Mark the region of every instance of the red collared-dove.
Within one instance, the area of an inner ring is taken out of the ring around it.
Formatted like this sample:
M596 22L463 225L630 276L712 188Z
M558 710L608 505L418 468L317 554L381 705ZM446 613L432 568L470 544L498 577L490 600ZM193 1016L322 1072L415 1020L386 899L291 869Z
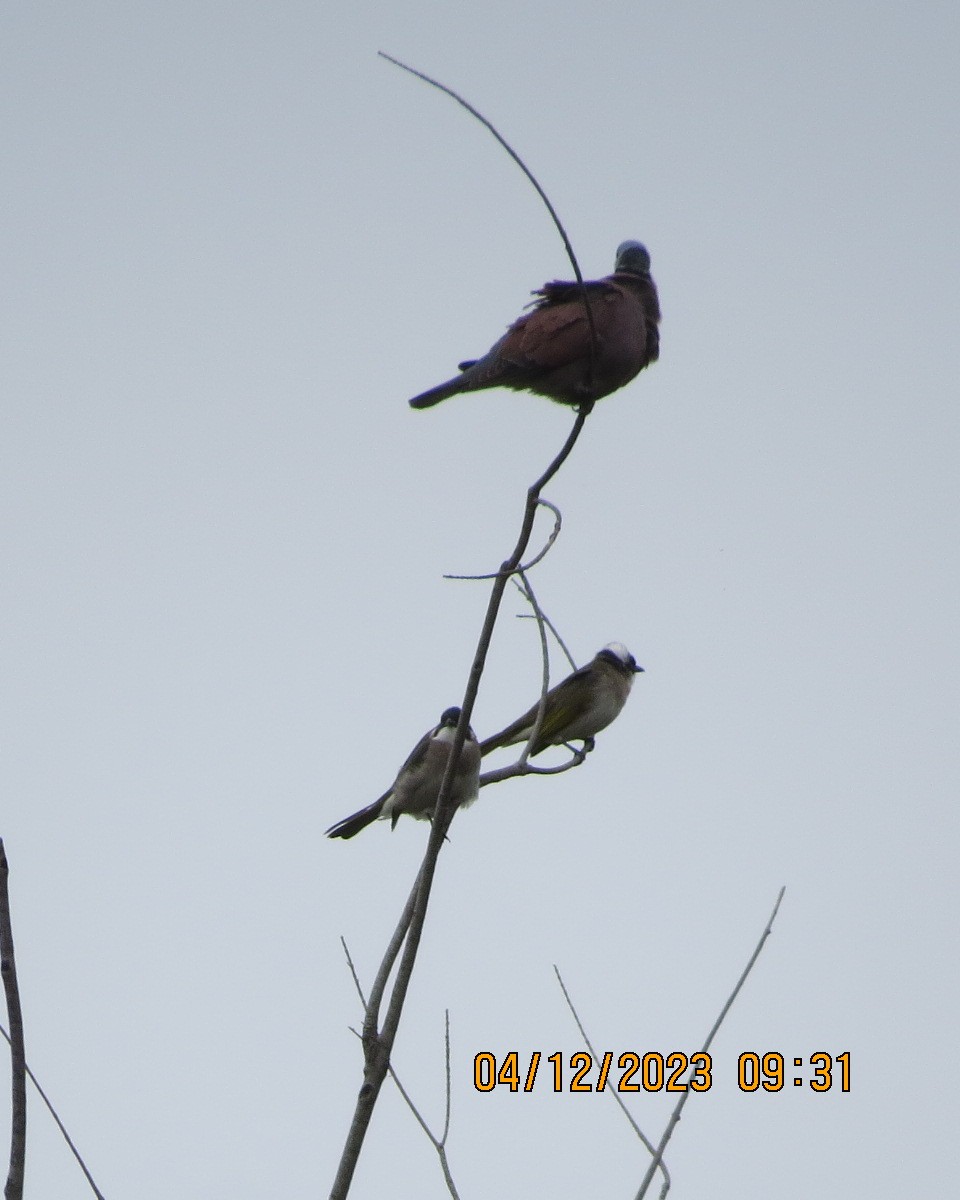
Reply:
M532 294L539 296L531 310L518 318L482 358L460 363L460 375L409 400L414 408L428 408L457 393L497 387L526 390L574 407L601 398L624 386L659 356L659 328L660 312L657 289L650 275L650 255L641 243L627 240L618 247L613 275L584 283L596 332L596 349L592 350L590 325L585 311L583 291L577 282L551 281Z

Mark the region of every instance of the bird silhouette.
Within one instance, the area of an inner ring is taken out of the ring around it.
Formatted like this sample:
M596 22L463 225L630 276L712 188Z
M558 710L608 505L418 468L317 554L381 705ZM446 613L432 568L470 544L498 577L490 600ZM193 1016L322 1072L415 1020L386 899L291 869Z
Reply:
M422 737L401 767L393 784L384 794L371 804L331 826L325 834L332 838L351 838L376 819L391 819L393 829L400 815L407 814L419 819L432 818L462 710L453 706L443 712L439 724ZM478 795L480 756L477 740L472 728L468 727L452 783L450 798L451 805L467 807Z
M549 746L580 740L592 747L594 735L612 723L623 709L632 687L634 675L643 671L630 652L622 643L612 642L597 653L590 663L574 672L547 692L543 718L536 740L531 747L531 755L536 755ZM529 710L499 733L481 742L480 751L483 756L497 748L527 741L533 731L539 707L539 700Z
M603 397L624 386L659 356L660 307L656 286L650 274L650 255L638 241L625 241L618 247L613 274L584 284L596 333L595 348L584 304L584 292L578 282L552 281L535 291L531 310L520 316L482 358L459 363L461 374L409 400L412 408L428 408L455 394L498 387L529 391L567 405L577 406Z

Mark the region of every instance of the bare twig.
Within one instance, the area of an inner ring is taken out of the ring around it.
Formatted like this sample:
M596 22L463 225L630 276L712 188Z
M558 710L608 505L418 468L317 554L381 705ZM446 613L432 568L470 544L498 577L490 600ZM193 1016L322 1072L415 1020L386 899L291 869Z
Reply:
M706 1053L726 1016L742 988L769 936L785 892L785 887L781 887L775 904L762 934L750 958L703 1044L699 1053ZM636 1200L643 1200L653 1176L662 1159L666 1147L680 1118L690 1092L689 1087L680 1097L669 1119L636 1195Z
M584 1027L577 1010L572 1001L558 967L554 963L554 970L565 1000L586 1046L595 1061L599 1058ZM605 1089L611 1094L640 1140L651 1154L656 1154L656 1149L651 1141L645 1135L633 1117L617 1089L605 1081ZM665 1163L661 1161L659 1165L664 1177L667 1189L670 1185L670 1177Z
M454 90L422 72L379 50L379 56L448 95L464 108L487 129L520 168L534 188L546 207L562 240L580 290L590 333L590 367L587 390L588 396L592 390L598 342L592 309L587 290L571 243L557 213L541 185L517 153L487 118ZM586 402L592 408L593 400Z
M530 756L531 749L539 736L546 714L546 702L550 684L549 653L543 616L530 582L523 570L518 569L523 591L534 612L537 623L541 647L542 667L541 692L538 703L536 715L533 726L520 754L518 765L525 766Z
M24 1180L26 1141L26 1066L22 1012L17 980L8 885L9 870L2 839L0 839L0 972L2 976L7 1008L11 1057L11 1143L8 1173L5 1189L5 1200L22 1200Z
M389 1074L403 1099L437 1153L448 1190L455 1200L459 1200L459 1195L451 1173L445 1147L449 1118L449 1057L447 1063L448 1085L446 1119L443 1138L437 1139L397 1075L395 1068L391 1065L388 1069ZM447 1052L449 1055L449 1023L447 1029Z
M577 671L577 665L566 644L560 635L556 627L549 617L541 607L532 614L517 614L522 619L541 619L550 631L565 656L572 671ZM521 593L528 599L527 594L517 581L513 581Z
M353 961L345 938L341 936L341 945L362 1007L366 1008L366 1001L355 965Z
M722 1023L737 997L751 971L772 931L772 927L785 894L785 886L781 886L773 909L762 934L749 960L729 997L717 1018L701 1048L701 1052L707 1052Z
M541 644L543 670L540 695L535 723L516 762L509 767L486 773L480 779L481 786L528 774L559 774L582 764L588 754L593 748L593 739L586 739L579 748L568 743L562 743L571 753L571 759L553 767L534 767L529 765L530 747L536 743L545 716L547 695L549 688L549 658L544 628L549 628L566 656L571 667L575 671L577 666L555 627L544 612L535 595L525 572L521 567L514 573L520 576L520 581L514 578L514 584L533 609L532 617L537 621Z
M418 875L387 948L373 984L364 1022L364 1044L367 1048L376 1042L381 1001L391 972L409 928L420 883L420 875Z
M481 774L479 784L481 788L510 779L532 775L557 775L582 765L593 746L586 744L576 747L564 742L564 747L572 752L571 759L551 767L534 766L528 762L522 764L518 762Z
M527 563L523 564L516 569L516 574L523 574L539 563L551 549L560 533L562 522L562 517L559 508L541 496L538 500L538 505L548 508L555 514L555 521L553 529L541 550ZM444 574L442 578L451 580L481 581L495 579L500 572L489 572L481 574Z
M549 509L553 512L555 520L553 529L542 549L527 563L518 568L518 573L528 572L543 559L555 543L561 530L562 522L562 517L560 509L550 501L542 497L538 497L538 505Z
M404 1101L438 1154L444 1178L450 1193L454 1200L459 1200L459 1195L451 1174L445 1148L450 1126L451 1104L451 1082L450 1029L449 1010L445 1010L445 1114L443 1134L437 1139L404 1086L392 1064L388 1068L388 1072ZM345 939L341 936L341 943L361 1004L365 1008L366 1004L361 983ZM351 1027L352 1031L362 1042L362 1036Z
M26 1074L50 1113L60 1132L98 1200L105 1200L84 1161L52 1103L28 1064L25 1064ZM0 1034L10 1044L10 1037L6 1029L0 1026Z
M445 1111L444 1130L440 1142L445 1144L449 1131L451 1114L451 1064L450 1041L450 1016L449 1009L445 1009Z
M453 89L435 79L382 51L378 51L378 55L403 70L411 74L448 95L464 108L488 130L523 172L536 191L547 209L562 240L577 280L582 284L582 277L577 259L563 225L554 207L538 181L517 153L488 119Z
M437 1139L406 1089L392 1064L388 1068L388 1073L398 1091L427 1138L436 1150L447 1187L454 1200L459 1200L459 1195L451 1173L445 1145L449 1124L450 1101L449 1084L450 1073L449 1066L449 1013L448 1017L447 1040L446 1046L447 1054L447 1096L446 1119L443 1138ZM350 1026L352 1032L360 1039L361 1035Z

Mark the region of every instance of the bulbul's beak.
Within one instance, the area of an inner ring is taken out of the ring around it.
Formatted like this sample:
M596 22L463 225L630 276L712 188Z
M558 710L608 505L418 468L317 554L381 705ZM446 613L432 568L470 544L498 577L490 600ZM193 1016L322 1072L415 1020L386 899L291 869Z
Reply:
M634 673L644 673L644 668L638 664L634 668Z

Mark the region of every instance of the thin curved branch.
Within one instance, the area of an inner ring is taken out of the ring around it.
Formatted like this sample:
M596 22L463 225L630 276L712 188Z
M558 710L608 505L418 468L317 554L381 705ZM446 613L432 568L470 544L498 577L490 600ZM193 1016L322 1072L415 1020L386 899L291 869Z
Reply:
M382 51L377 54L389 62L449 96L464 108L487 129L520 168L536 191L547 209L563 243L579 286L590 332L590 376L588 382L588 395L592 388L598 342L592 308L580 268L571 243L554 207L536 178L517 153L490 121L472 105L450 87Z
M582 285L583 281L578 262L567 234L554 207L538 181L517 153L490 121L465 99L450 87L382 51L378 51L378 56L443 92L463 107L489 131L522 171L534 188L547 209L562 240L577 280ZM591 331L593 327L591 318Z
M539 506L548 507L555 515L554 527L543 547L529 562L517 567L515 574L522 574L528 571L542 560L554 545L559 535L562 524L562 516L559 508L549 501L541 497L537 501ZM448 580L473 581L491 580L497 578L500 571L480 574L445 574L441 577Z
M572 671L577 671L577 665L566 644L560 635L556 627L544 610L539 607L539 616L547 626L565 656ZM538 619L536 611L532 614L518 614L521 619ZM524 597L528 598L523 588L514 580L515 585Z
M564 652L573 670L577 669L576 664L554 626L546 616L523 569L519 567L515 573L520 576L520 582L513 578L514 584L533 609L532 616L537 622L541 645L542 663L541 691L534 724L515 763L510 768L488 773L481 777L481 785L529 774L558 774L580 765L594 746L593 738L586 739L579 748L563 743L572 752L572 759L560 765L548 768L529 766L530 748L536 744L546 712L546 700L549 689L549 655L544 628L548 626Z
M528 572L543 559L555 543L560 533L562 525L562 516L559 508L550 501L542 497L538 497L538 506L549 508L554 514L555 520L553 529L541 551L525 564L518 568L518 573Z
M572 758L563 763L549 767L533 766L529 762L521 763L517 762L505 767L486 772L480 776L479 786L482 788L490 784L501 782L508 779L532 775L558 775L581 765L593 748L592 744L585 743L576 748L565 742L564 747L571 750Z
M527 764L532 746L536 744L546 715L546 702L550 684L549 653L542 612L527 576L522 570L518 569L523 591L534 612L537 623L541 647L542 667L541 692L538 702L536 715L533 726L520 754L517 765L523 768Z

